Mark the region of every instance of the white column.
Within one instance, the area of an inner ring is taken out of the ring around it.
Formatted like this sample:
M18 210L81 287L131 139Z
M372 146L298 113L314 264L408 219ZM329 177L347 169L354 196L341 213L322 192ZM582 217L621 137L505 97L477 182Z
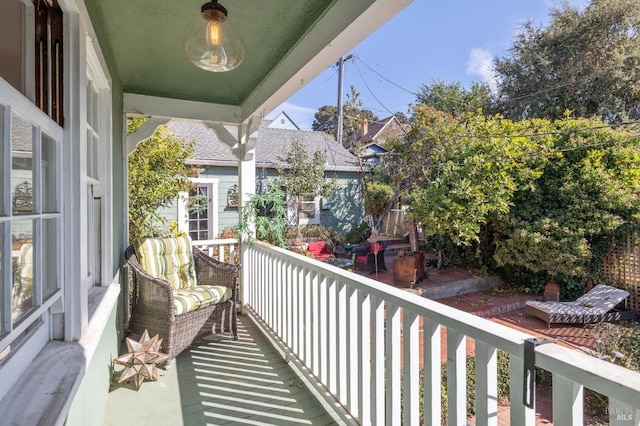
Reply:
M84 140L80 127L84 116L83 111L84 100L82 84L85 80L85 62L84 49L85 37L80 35L80 26L78 14L70 13L65 15L64 31L65 35L65 53L64 62L65 77L64 81L65 93L64 112L65 122L63 156L63 167L65 171L63 175L64 221L63 227L64 243L64 270L63 274L64 302L64 339L68 341L78 340L81 336L82 326L87 323L87 307L82 298L82 248L87 242L82 240L83 223L86 223L86 192L82 186L82 166L86 164L82 151ZM54 314L63 310L55 307L51 309ZM58 332L54 330L54 336Z

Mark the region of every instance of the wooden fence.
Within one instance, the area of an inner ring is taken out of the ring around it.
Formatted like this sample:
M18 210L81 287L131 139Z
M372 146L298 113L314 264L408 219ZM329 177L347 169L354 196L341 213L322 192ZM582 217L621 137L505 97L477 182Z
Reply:
M601 268L604 277L622 288L627 288L631 294L629 307L637 311L640 307L640 245L636 244L637 236L633 235L625 241L612 241L612 248L608 254L603 257Z

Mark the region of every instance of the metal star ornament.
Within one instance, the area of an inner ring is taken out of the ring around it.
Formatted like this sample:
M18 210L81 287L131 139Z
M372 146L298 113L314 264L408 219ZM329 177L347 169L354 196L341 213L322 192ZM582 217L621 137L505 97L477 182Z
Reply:
M165 362L170 359L169 355L160 352L162 340L157 333L154 337L150 338L146 328L138 342L127 337L126 343L129 352L114 359L113 362L124 366L126 366L119 379L119 383L132 379L139 390L145 378L151 380L157 380L157 364Z

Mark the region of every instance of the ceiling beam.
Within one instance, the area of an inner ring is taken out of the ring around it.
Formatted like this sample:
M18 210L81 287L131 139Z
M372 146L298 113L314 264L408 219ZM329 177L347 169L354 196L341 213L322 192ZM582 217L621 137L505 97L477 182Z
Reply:
M124 95L124 112L130 114L197 120L208 121L214 121L234 125L242 124L242 117L240 107L235 106L174 99L134 94L129 93Z

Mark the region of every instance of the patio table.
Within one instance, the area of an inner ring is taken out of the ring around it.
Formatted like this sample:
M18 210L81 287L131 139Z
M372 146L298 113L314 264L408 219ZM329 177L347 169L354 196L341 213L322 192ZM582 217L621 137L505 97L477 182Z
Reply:
M349 258L330 257L332 258L328 258L323 262L334 266L335 266L342 269L346 269L353 268L353 261Z

